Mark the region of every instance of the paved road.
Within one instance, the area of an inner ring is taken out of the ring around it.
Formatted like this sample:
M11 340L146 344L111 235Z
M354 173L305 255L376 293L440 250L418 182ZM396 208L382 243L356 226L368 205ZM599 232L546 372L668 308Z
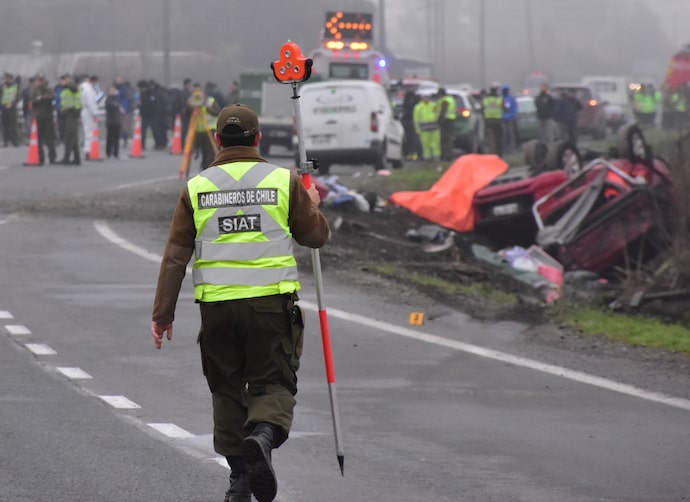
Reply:
M293 436L274 456L280 481L279 502L414 501L673 501L690 499L690 401L595 377L514 355L525 352L522 325L508 322L490 325L474 321L458 312L444 311L418 328L407 325L409 314L422 300L387 289L371 295L345 283L326 283L345 445L345 477L341 477L336 463L311 275L304 270L302 299L309 318ZM190 283L186 281L178 307L174 341L154 351L148 330L154 285L166 228L120 218L101 222L82 215L0 212L0 500L9 502L138 501L221 501L228 473L212 450L209 394L202 376L195 339L199 321ZM0 201L43 200L72 193L76 200L94 192L131 184L150 189L150 197L160 197L160 187L176 183L178 159L158 152L139 160L85 164L81 167L21 168L22 151L0 150ZM567 367L579 370L575 356Z

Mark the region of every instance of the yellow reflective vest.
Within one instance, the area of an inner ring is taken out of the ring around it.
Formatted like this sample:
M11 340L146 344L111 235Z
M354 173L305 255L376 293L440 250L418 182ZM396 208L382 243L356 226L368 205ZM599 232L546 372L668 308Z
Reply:
M449 120L455 120L457 116L457 106L454 97L449 95L445 95L438 101L441 106L444 102L447 103L445 118Z
M190 180L187 187L192 205L196 231L193 276L196 300L210 302L292 293L300 289L297 272L297 264L293 252L292 235L288 225L290 198L290 170L264 162L247 161L210 167Z
M437 103L429 101L427 102L421 101L415 105L413 112L413 117L416 133L423 131L431 131L439 129L438 119L439 109Z
M499 96L492 96L490 95L483 98L483 103L484 117L487 119L502 119L503 117L504 105L503 98Z
M2 99L1 104L4 106L11 105L13 106L17 98L18 88L16 84L13 84L8 86L4 86L2 92Z

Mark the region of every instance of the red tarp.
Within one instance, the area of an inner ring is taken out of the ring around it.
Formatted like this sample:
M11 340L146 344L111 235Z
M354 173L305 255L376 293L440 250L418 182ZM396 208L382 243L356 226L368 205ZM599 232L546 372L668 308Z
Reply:
M473 199L476 192L488 185L491 181L505 172L509 166L504 160L495 155L470 154L461 156L451 165L447 171L428 191L416 192L395 192L390 199L394 204L404 207L421 217L443 227L462 232L472 231L474 227Z

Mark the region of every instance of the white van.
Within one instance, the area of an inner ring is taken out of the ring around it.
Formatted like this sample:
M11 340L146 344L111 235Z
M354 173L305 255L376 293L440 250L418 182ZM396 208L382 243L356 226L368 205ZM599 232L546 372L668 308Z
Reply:
M393 167L401 167L403 163L402 145L404 133L403 126L394 116L391 104L384 87L376 82L361 80L332 80L323 82L302 84L299 92L304 144L308 158L314 157L319 160L319 174L327 174L332 164L372 164L376 170L384 168L389 160Z
M633 122L634 118L632 104L629 97L628 87L631 79L621 76L588 76L582 78L582 83L590 85L593 89L598 97L604 104L604 110L606 118L606 124L615 132L622 125Z

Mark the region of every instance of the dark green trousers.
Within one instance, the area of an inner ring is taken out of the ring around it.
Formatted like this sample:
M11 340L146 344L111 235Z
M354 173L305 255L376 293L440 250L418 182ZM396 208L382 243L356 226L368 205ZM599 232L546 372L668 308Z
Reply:
M297 294L291 294L200 304L202 326L199 335L202 365L212 396L214 424L214 447L216 452L224 456L242 455L240 444L256 423L267 422L277 426L284 432L278 443L284 442L291 428L297 390L297 372L303 344L303 318L301 310L294 303L297 299Z

